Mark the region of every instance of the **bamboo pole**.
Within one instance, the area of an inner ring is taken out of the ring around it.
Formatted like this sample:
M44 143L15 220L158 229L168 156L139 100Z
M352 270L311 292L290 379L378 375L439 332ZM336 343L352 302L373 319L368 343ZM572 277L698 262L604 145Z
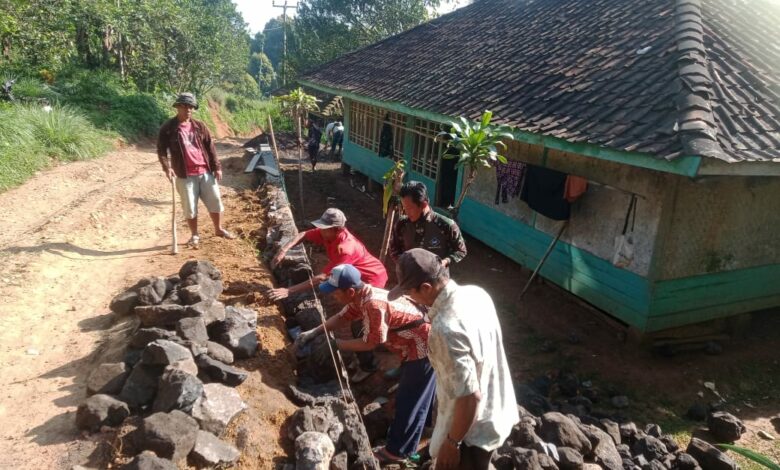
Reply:
M298 181L299 187L300 209L300 217L302 221L305 218L304 213L304 198L303 187L302 164L303 145L302 138L302 116L298 116L298 150L299 154L298 163Z
M538 274L542 267L545 262L555 246L562 235L568 224L568 220L565 220L562 224L556 236L550 244L547 249L536 268L535 269L526 284L517 298L518 303L523 296L526 292L535 278Z

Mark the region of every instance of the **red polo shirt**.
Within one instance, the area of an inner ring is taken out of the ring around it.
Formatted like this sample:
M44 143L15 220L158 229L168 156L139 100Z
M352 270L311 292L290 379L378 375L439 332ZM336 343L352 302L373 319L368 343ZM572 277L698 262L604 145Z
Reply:
M329 274L334 267L341 264L351 264L360 272L362 281L375 287L384 288L388 279L385 267L377 258L370 254L365 245L346 229L342 230L333 241L324 241L319 228L314 228L305 232L305 240L325 247L329 262L323 270L324 274Z

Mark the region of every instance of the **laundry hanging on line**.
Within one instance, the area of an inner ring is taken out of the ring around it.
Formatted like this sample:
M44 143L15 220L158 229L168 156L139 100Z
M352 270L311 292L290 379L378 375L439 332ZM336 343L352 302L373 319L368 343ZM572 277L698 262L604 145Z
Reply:
M570 216L570 208L571 204L565 197L568 174L547 168L532 165L528 165L525 173L525 177L520 197L533 210L553 220L568 220Z
M497 186L495 198L495 204L507 203L510 198L514 198L520 195L522 189L523 179L528 165L523 162L508 159L507 163L496 162L495 166L496 170L496 174Z

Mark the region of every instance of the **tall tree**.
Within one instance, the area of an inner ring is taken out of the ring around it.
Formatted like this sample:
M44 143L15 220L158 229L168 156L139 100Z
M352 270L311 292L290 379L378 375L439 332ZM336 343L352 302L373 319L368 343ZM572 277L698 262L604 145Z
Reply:
M442 0L301 0L295 20L295 29L300 42L299 52L294 56L296 69L305 70L332 59L343 54L404 31L430 19Z
M248 70L249 74L256 80L259 87L264 92L269 90L275 85L275 74L272 63L265 54L261 52L251 54Z

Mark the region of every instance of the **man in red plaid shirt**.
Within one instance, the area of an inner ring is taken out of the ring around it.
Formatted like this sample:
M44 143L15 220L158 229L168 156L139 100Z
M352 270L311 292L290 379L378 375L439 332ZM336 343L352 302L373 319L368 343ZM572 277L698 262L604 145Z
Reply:
M361 281L360 273L353 265L343 264L334 268L326 281L320 284L320 292L332 295L337 301L345 306L340 312L326 321L325 326L330 332L360 319L363 324L362 336L354 339L335 339L335 345L341 350L358 352L371 350L381 343L402 360L399 386L396 397L396 413L390 428L386 446L376 450L375 455L382 464L400 462L416 452L435 392L435 375L428 359L428 335L430 328L423 308L403 297L391 302L387 300L388 291L374 287ZM296 340L296 347L300 347L324 330L322 326L301 333Z

